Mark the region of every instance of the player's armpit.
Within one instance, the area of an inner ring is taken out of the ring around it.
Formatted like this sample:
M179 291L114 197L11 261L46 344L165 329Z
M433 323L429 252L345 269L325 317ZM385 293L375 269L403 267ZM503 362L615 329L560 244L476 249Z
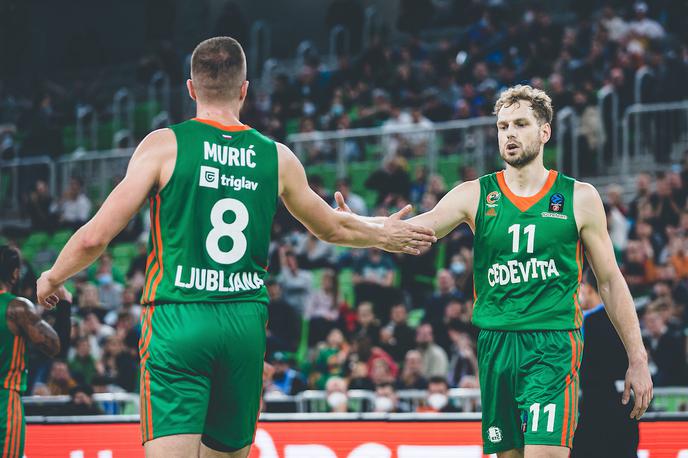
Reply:
M428 227L434 230L439 239L445 236L460 224L466 222L474 229L475 219L480 197L480 183L476 180L465 182L457 186L444 196L433 209L428 212L421 214L410 219L409 222L422 226Z
M44 353L50 356L56 356L60 351L60 342L57 334L50 325L41 318L33 304L28 300L21 298L15 298L9 305L7 311L7 318L18 330Z

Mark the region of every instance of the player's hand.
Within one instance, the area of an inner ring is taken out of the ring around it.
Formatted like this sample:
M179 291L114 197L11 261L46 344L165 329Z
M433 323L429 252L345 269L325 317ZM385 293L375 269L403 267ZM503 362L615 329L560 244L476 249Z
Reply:
M406 206L386 219L383 225L383 229L386 237L384 241L379 247L385 251L405 253L415 255L421 254L421 250L429 247L437 241L434 231L432 229L402 221L402 218L410 213L412 209L411 204Z
M648 366L647 359L630 360L625 379L624 390L622 397L622 404L627 405L630 399L632 389L635 400L634 406L630 414L630 418L640 419L649 406L653 396L653 386Z
M36 290L38 302L47 309L53 309L60 300L58 293L62 287L62 284L55 283L50 277L50 271L44 271L37 281L37 286Z
M338 211L346 213L353 213L352 211L346 203L343 196L338 190L334 195L337 206L335 210Z
M70 305L73 301L73 296L71 292L67 290L64 286L60 286L57 291L56 294L58 296L59 300L63 300L70 303Z

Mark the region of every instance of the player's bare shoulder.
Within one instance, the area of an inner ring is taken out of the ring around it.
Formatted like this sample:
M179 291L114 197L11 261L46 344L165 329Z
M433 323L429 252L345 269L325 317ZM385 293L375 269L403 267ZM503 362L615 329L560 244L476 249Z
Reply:
M604 209L600 195L596 188L590 183L579 181L575 181L574 186L574 213L579 231L584 227L591 224L602 222L606 224L604 220Z
M132 158L132 163L136 163L137 167L149 167L159 171L159 187L162 188L169 180L173 172L176 161L177 151L177 141L175 133L170 128L163 128L151 132L144 138L136 149Z

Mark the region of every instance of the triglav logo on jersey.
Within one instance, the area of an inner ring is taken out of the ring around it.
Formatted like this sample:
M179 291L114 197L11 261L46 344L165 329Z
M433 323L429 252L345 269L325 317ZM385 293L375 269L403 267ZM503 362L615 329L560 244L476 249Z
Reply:
M493 207L497 206L497 202L498 202L501 196L500 192L494 191L488 194L486 198L486 202L488 207Z
M564 203L564 196L560 193L555 193L550 197L549 210L551 212L561 213L563 211Z
M488 439L493 443L498 443L502 441L502 433L499 427L491 426L488 430Z
M218 189L219 183L219 169L211 167L205 166L201 166L200 171L199 186L211 188Z

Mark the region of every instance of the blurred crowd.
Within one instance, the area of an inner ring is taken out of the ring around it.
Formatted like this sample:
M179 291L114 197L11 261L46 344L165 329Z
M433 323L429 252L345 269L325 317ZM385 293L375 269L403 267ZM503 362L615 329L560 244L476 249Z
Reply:
M688 43L681 19L688 13L685 2L573 2L576 15L555 16L542 3L472 0L424 1L402 2L396 28L407 33L406 38L394 41L381 29L362 48L357 37L352 52L339 55L335 64L311 52L292 69L275 72L270 87L250 91L241 120L282 142L288 133L379 126L427 126L435 122L489 115L496 95L504 88L523 81L547 91L553 99L555 111L571 105L581 117L584 155L603 140L595 92L608 83L619 93L620 114L634 99L634 73L645 66L652 74L643 87L643 102L682 100L688 95ZM75 108L87 104L99 105L92 98L102 95L102 90L90 89L82 82L70 88L47 82L32 100L0 90L0 157L62 154L65 148L60 138L63 128L74 121ZM159 46L157 53L142 59L138 72L149 76L155 69L181 68L182 56L176 56L167 44ZM354 11L363 11L358 0L334 0L327 24L361 28ZM333 161L332 150L315 147L308 155L308 162ZM402 153L423 155L422 135L402 148ZM449 32L433 39L422 33L440 26L452 26ZM346 153L350 159L361 159L365 152L353 147ZM175 70L172 82L182 81Z
M400 17L399 27L411 33L403 43L389 44L380 33L356 56L340 56L334 69L324 67L316 55L308 55L295 74L277 73L269 93L250 96L241 120L282 141L293 124L300 132L378 126L428 126L435 122L489 115L496 95L505 87L524 81L548 91L557 110L570 105L580 114L587 148L592 152L602 137L594 92L611 83L619 94L622 108L633 102L633 74L639 67L650 66L655 74L644 101L679 100L688 97L688 50L682 2L610 2L600 10L590 1L577 2L577 20L555 22L545 8L534 6L512 11L505 1L432 1L433 13L463 30L455 36L431 42L419 39L424 15L408 13ZM451 412L458 409L447 396L448 388L477 388L476 329L470 322L473 304L473 234L466 225L459 227L422 257L392 255L376 250L343 250L315 239L280 205L273 227L270 260L267 360L276 368L265 388L266 392L292 395L307 389L325 390L329 410L348 410L347 390L362 389L375 391L374 411L406 411L413 409L397 397L398 390L429 390L421 409ZM667 173L637 175L635 194L629 198L617 186L601 189L617 259L635 300L656 386L688 386L687 350L688 308L688 155ZM75 296L71 347L54 363L32 350L30 357L30 394L71 395L70 412L99 412L91 397L94 392L136 392L138 388L138 344L146 245L142 242L128 269L117 269L109 252L74 279ZM333 191L341 191L352 210L361 215L387 215L411 202L418 213L430 210L453 185L419 167L408 171L407 158L424 156L428 138L416 133L389 147L395 150L364 183L375 195L374 203L355 193L347 179L338 180L334 189L327 189L319 176L309 176L313 190L333 205ZM24 110L8 109L8 95L0 93L3 122L0 126L0 158L62 152L59 134L74 106L59 101L60 93L49 87ZM80 227L93 212L93 205L75 178L62 196L51 196L45 181L37 181L25 201L33 232ZM127 228L120 241L147 241L147 217L139 215ZM27 258L20 294L35 299L35 273ZM326 147L309 149L306 159L309 164L335 159ZM347 150L348 160L365 159L365 151L353 144ZM476 179L475 169L463 167L460 180Z
M421 257L393 255L375 249L359 250L341 249L312 237L280 204L273 228L273 240L270 246L269 309L266 358L276 369L265 387L266 393L292 395L307 389L324 390L332 410L351 408L345 397L350 389L370 390L392 402L376 400L370 408L380 411L407 411L410 407L395 396L398 390L425 390L438 395L417 407L430 410L456 411L446 394L449 388L478 388L476 342L478 331L470 322L473 304L473 235L463 224ZM688 150L684 162L665 173L637 175L633 198L624 198L617 185L602 189L610 232L617 258L636 303L655 386L688 386L688 161ZM138 347L141 307L138 303L143 286L147 244L139 243L139 252L126 272L117 270L108 253L74 279L75 296L71 345L62 360L50 361L37 352L31 352L30 389L33 394L68 394L77 388L101 392L136 392L138 388ZM412 199L411 187L389 193L372 212L388 213L410 201L422 212L425 202L435 202L447 192L446 187L429 185ZM34 298L35 276L28 261L19 293ZM357 196L347 188L345 179L338 184L349 202L363 214L369 214ZM331 191L317 186L314 190L335 206Z

